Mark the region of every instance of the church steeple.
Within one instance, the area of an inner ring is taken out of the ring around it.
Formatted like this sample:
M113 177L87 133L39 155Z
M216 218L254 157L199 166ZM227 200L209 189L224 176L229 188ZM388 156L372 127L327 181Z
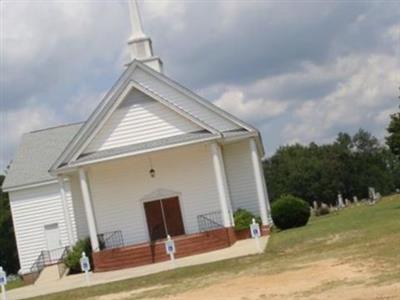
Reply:
M128 40L128 44L130 51L131 60L133 61L135 59L140 61L159 72L162 72L162 62L160 58L153 55L152 43L150 38L146 36L146 35L143 31L138 5L136 0L129 0L129 6L130 18L132 29L132 35Z

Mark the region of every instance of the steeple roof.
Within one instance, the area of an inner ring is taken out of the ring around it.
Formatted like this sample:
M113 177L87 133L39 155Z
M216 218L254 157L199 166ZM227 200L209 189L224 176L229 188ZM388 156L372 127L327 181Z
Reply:
M130 52L131 62L136 59L142 62L158 72L162 72L162 63L161 59L153 54L152 43L151 39L144 33L141 19L138 4L136 0L129 0L129 5L130 19L132 30L131 36L128 40L128 44Z

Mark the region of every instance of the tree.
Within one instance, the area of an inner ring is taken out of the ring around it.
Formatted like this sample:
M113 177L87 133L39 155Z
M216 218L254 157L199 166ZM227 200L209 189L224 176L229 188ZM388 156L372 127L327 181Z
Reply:
M396 156L400 158L400 112L398 112L391 115L391 120L389 126L387 130L389 134L386 138L386 142L390 149ZM400 109L400 104L399 107Z
M393 192L396 187L400 186L400 160L386 148L381 145L378 140L367 131L361 129L352 137L346 133L339 133L334 143L320 146L312 143L307 146L295 145L280 147L274 155L263 163L270 197L273 201L286 193L307 200L310 205L314 201L336 204L338 192L350 199L354 196L364 198L368 196L368 187L372 186L383 195Z
M4 180L4 176L0 175L0 264L8 273L13 274L17 273L19 266L14 232L12 219L10 209L9 203L8 194L3 192L1 188L2 184Z

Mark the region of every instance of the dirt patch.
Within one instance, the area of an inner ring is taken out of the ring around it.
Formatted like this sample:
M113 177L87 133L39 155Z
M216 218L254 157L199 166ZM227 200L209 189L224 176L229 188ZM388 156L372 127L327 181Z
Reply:
M149 288L144 288L128 291L117 293L99 296L89 298L88 300L122 300L131 298L131 297L141 293L152 291L158 289L166 288L168 286L164 285L156 285L158 286L147 287Z
M400 299L400 283L390 285L372 286L369 282L373 274L366 269L361 269L346 263L342 263L336 260L326 260L308 265L293 271L286 271L278 274L270 275L242 276L232 279L200 289L196 289L173 296L164 297L163 299L174 300L202 300L206 299L231 300L248 300L253 299L257 300L270 299L372 299Z

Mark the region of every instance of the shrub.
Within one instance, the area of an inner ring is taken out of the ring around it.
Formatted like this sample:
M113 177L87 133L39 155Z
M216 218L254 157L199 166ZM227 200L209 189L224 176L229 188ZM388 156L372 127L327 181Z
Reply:
M234 213L235 230L238 230L249 229L250 224L252 223L252 219L255 218L257 223L261 225L261 221L260 217L256 217L255 215L248 211L244 209L238 208Z
M278 228L283 230L296 227L300 227L306 225L309 219L310 215L310 207L308 203L301 199L291 195L284 195L272 204L271 212L274 223Z
M91 254L92 252L90 240L89 238L85 238L87 239L80 240L77 242L67 256L64 262L66 266L70 269L70 273L74 274L75 273L81 273L80 260L83 251L84 252L89 258L91 260ZM93 265L92 261L90 261L91 265Z

